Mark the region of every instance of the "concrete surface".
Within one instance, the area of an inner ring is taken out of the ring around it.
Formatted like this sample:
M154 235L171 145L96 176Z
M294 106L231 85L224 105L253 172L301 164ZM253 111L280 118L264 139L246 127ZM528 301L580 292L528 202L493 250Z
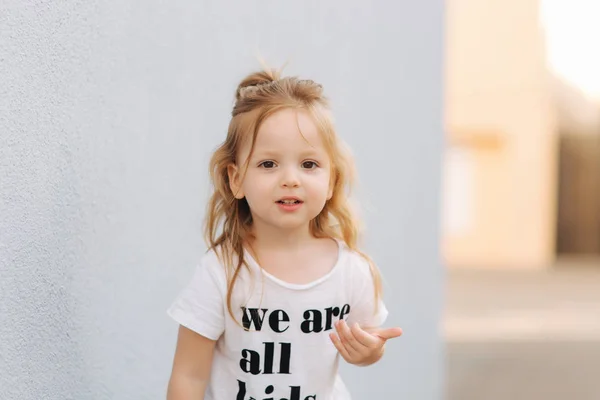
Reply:
M444 322L447 351L447 400L599 400L600 394L600 259L562 259L555 267L542 271L450 271L448 277L446 312Z

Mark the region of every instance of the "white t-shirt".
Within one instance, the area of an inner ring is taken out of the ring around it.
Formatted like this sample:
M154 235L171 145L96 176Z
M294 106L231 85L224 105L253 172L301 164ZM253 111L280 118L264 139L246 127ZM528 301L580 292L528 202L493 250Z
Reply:
M232 307L237 322L232 319L227 308L227 282L224 268L213 251L208 252L201 260L190 283L181 293L169 309L168 314L178 323L216 342L210 381L205 394L205 400L349 400L350 396L338 374L339 355L328 334L335 331L334 323L342 317L350 326L357 321L363 327L379 327L387 317L387 310L381 301L375 314L373 281L367 261L339 241L339 253L336 265L328 274L308 284L293 284L282 281L262 270L247 251L244 256L250 268L243 268L233 290Z

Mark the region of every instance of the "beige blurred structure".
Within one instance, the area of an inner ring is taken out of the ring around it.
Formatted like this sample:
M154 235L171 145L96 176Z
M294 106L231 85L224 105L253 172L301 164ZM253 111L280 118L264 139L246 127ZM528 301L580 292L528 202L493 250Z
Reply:
M447 148L445 164L444 194L443 253L448 267L504 268L545 268L552 265L558 253L600 254L600 116L597 105L551 70L548 56L546 36L540 22L542 8L539 0L448 0L447 4L446 87L446 120Z

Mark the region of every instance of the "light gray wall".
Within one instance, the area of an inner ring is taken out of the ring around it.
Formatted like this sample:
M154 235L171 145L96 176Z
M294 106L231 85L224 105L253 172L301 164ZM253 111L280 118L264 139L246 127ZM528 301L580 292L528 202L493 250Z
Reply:
M441 122L442 0L386 2L350 1L256 2L172 1L61 1L3 0L0 5L0 399L163 399L177 330L163 311L191 274L191 268L204 249L200 225L207 196L207 163L210 150L224 137L235 86L242 76L258 66L255 56L259 52L274 66L290 60L288 72L321 81L332 100L340 132L353 147L358 160L368 233L367 247L387 277L387 301L392 313L389 324L402 325L406 334L389 345L386 360L369 369L343 368L357 399L440 399L442 395L442 348L437 330L441 307L443 275L438 252L438 221L442 127Z

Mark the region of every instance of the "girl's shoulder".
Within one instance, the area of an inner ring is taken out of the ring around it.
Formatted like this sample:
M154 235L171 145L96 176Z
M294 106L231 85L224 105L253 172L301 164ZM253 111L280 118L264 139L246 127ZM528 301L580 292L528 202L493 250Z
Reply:
M343 259L343 266L346 271L358 276L370 279L371 275L371 265L372 261L366 256L360 252L352 249L347 246L343 241L339 241L340 248Z
M227 275L225 265L222 258L219 256L218 252L213 249L208 249L199 259L198 264L198 268L204 271L214 277L216 277L220 280L225 279Z
M219 257L217 253L214 249L208 249L202 255L199 260L199 264L204 268L205 268L217 271L223 269L223 264Z
M219 278L219 280L223 280L227 281L229 276L232 274L238 261L238 255L233 255L230 257L225 257L220 248L214 249L208 249L201 257L199 261L200 268L207 270L210 274ZM247 268L243 268L240 278L248 273Z

